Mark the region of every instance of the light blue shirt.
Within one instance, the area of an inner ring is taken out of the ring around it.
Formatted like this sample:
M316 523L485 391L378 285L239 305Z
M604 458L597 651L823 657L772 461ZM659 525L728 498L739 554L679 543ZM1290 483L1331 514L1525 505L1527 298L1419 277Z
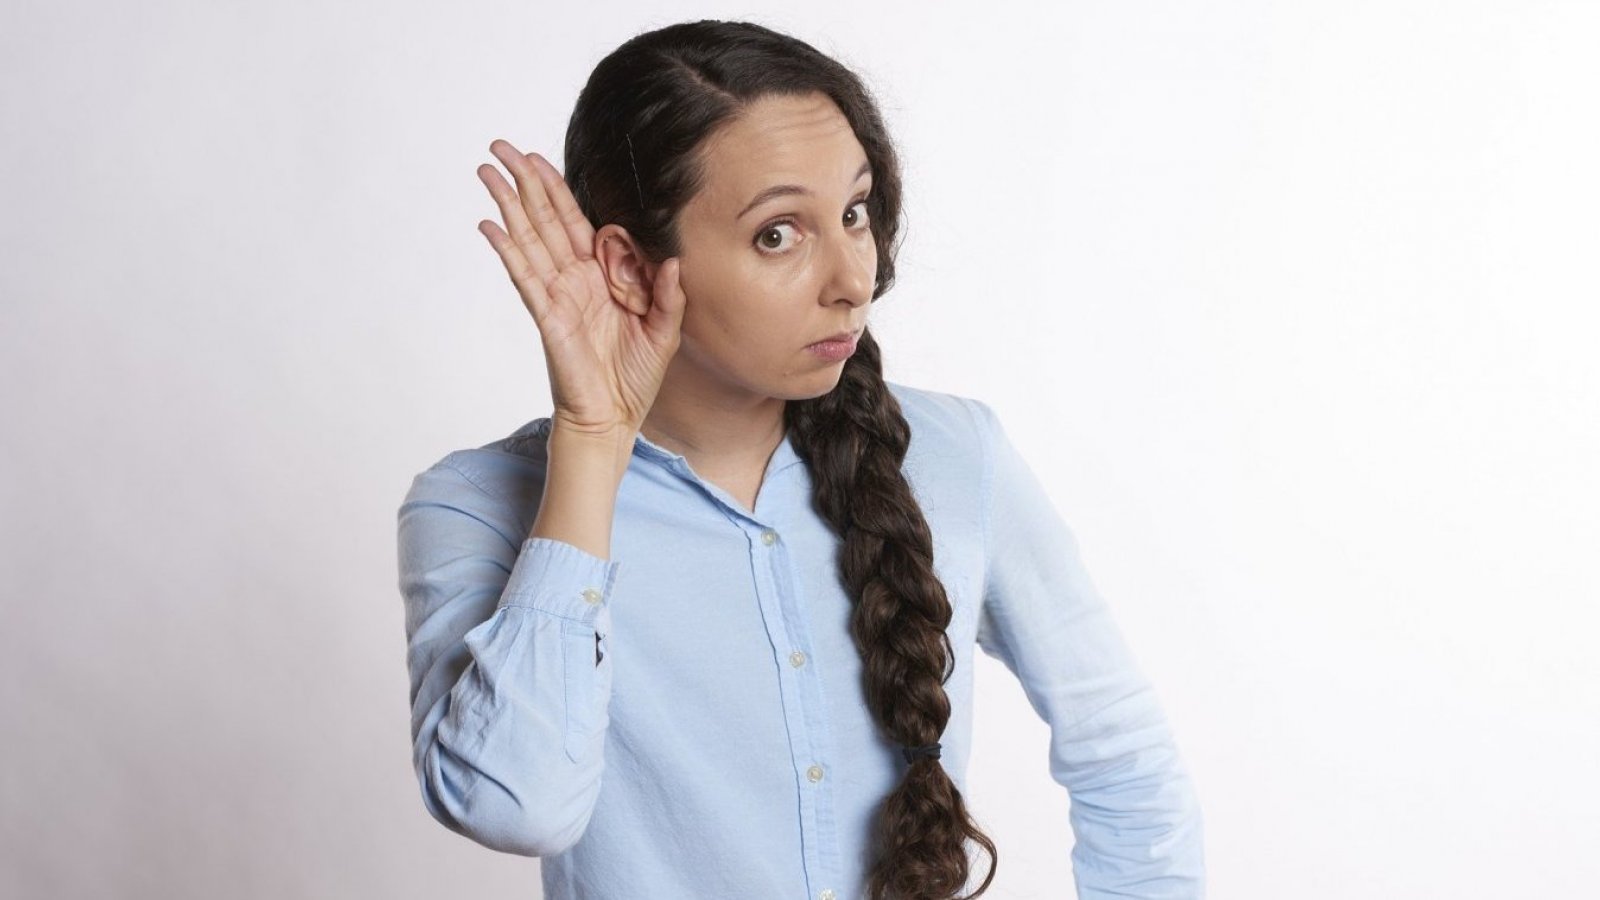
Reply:
M849 632L851 604L837 576L837 539L810 506L811 475L786 437L769 460L753 510L694 472L685 458L639 436L618 492L609 561L552 538L528 538L542 492L548 417L491 443L450 453L416 476L398 512L399 585L405 602L415 767L426 809L437 821L491 849L540 858L547 900L862 900L874 815L907 763L881 734L863 699L862 664ZM987 403L890 382L913 434L903 467L933 534L934 565L953 606L954 673L945 686L952 709L939 761L963 793L970 750L974 646L1005 663L1050 729L1049 770L1070 796L1071 860L1079 898L1203 898L1202 819L1195 789L1159 703L1082 564L1076 540ZM990 859L969 844L976 887Z

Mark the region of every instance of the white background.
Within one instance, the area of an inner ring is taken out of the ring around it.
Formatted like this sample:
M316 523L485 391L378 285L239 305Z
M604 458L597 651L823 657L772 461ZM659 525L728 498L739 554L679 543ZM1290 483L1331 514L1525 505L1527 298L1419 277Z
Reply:
M489 442L550 409L537 331L475 223L497 212L474 172L497 136L556 160L575 94L599 58L633 33L688 17L750 18L800 36L859 70L878 94L904 157L909 224L897 285L873 310L890 380L987 399L1045 479L1167 709L1202 796L1213 899L1585 897L1600 878L1600 659L1596 653L1600 408L1597 363L1600 9L1583 2L1151 2L918 6L907 3L652 4L9 1L0 14L0 292L4 626L0 628L0 893L9 897L336 898L537 897L537 861L481 849L428 818L411 768L402 609L395 576L395 511L412 475L451 449ZM1046 730L1000 663L982 656L970 802L1003 854L992 898L1070 897L1068 797L1046 772Z

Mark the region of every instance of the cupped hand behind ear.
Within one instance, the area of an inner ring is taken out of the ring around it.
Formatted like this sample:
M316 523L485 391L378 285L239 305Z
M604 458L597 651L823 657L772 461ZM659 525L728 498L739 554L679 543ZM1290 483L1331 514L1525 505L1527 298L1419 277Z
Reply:
M595 233L556 167L537 153L524 154L502 139L489 147L516 179L513 188L493 165L485 164L476 170L500 209L505 230L486 218L478 226L499 256L540 333L550 379L556 425L576 431L599 434L636 433L659 390L669 361L679 346L685 299L679 280L680 259L670 257L658 267L651 285L652 303L642 315L614 299L593 248Z

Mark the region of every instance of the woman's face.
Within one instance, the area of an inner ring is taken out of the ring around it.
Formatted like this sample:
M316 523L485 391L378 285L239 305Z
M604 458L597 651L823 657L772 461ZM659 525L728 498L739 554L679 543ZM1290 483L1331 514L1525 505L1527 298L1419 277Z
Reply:
M773 96L756 101L742 116L710 135L699 149L705 164L704 185L679 213L681 283L687 299L676 366L687 364L732 389L783 399L805 399L833 390L845 363L818 356L806 346L842 331L858 332L865 325L875 285L877 253L865 200L872 184L866 153L843 115L825 94Z

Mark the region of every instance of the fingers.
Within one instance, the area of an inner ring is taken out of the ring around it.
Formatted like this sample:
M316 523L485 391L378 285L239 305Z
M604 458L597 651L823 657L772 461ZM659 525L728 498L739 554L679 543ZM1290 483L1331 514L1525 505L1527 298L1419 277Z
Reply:
M525 304L538 324L543 325L550 302L542 280L516 242L491 221L486 219L480 222L478 228L486 237L499 256Z
M499 208L510 238L525 259L525 263L521 268L542 285L554 280L557 270L554 262L530 221L516 191L509 185L494 166L483 163L476 172L489 190Z
M587 260L593 258L593 247L595 231L591 223L581 210L561 174L550 162L537 153L530 153L526 156L533 162L545 185L547 194L568 234L572 252L578 259Z
M537 237L548 250L548 254L558 270L566 267L574 257L573 251L566 227L550 198L550 185L546 185L546 178L528 157L501 138L490 144L490 149L512 174L515 179L520 202Z

